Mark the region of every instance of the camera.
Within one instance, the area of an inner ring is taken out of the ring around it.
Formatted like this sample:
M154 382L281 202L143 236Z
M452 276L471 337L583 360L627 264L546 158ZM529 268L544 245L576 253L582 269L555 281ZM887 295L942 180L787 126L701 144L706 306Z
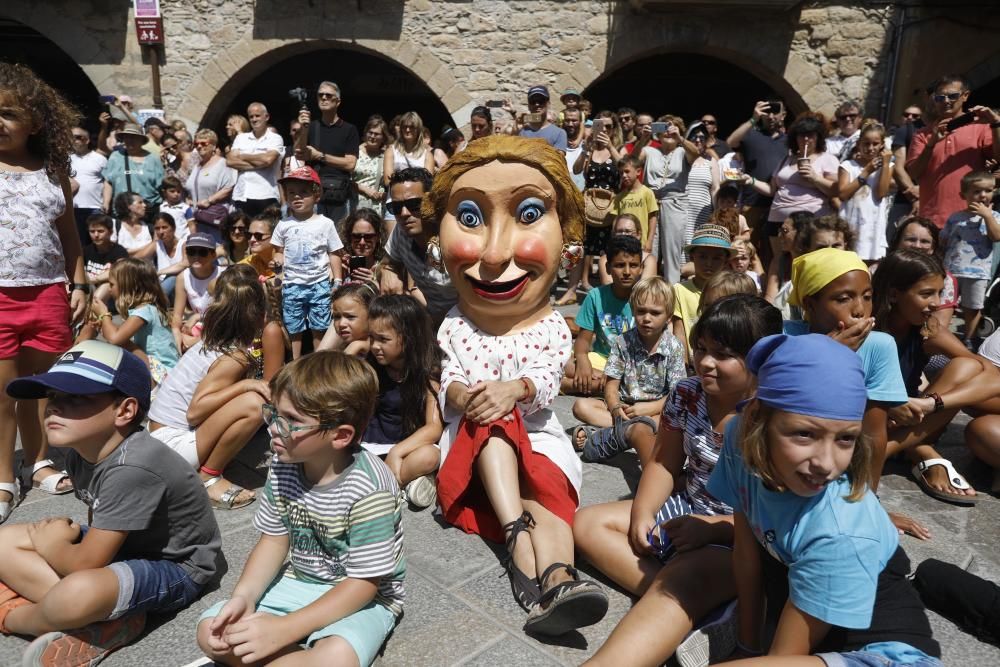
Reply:
M780 102L771 102L766 109L766 113L775 114L782 112L782 106Z
M666 122L653 122L651 125L651 130L652 134L662 134L667 132L669 127L673 124Z
M302 87L298 87L287 91L290 97L298 102L300 109L308 109L308 91Z

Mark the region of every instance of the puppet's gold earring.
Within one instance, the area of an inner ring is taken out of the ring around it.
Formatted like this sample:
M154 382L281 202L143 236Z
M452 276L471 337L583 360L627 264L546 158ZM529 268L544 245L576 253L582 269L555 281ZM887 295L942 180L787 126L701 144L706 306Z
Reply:
M435 234L428 242L426 250L427 264L435 270L440 272L444 271L442 255L439 241L439 237Z
M582 259L584 255L584 250L582 246L577 244L571 244L567 243L562 246L560 257L560 265L561 269L568 272L578 264Z

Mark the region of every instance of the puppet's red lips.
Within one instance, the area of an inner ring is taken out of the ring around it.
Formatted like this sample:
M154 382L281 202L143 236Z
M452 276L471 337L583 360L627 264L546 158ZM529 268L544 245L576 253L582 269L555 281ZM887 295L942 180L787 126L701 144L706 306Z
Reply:
M518 278L513 280L500 282L488 282L479 280L467 275L465 277L471 284L475 293L482 297L487 299L500 301L510 299L516 297L524 289L531 274L526 273Z

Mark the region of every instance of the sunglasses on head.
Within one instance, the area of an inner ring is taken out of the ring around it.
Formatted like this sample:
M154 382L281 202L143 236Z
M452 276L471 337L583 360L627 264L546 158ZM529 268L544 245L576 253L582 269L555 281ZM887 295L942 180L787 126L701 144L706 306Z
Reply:
M400 201L394 201L387 203L387 209L395 216L400 216L405 208L410 214L419 214L420 207L422 200L421 198L413 198Z
M266 239L271 237L271 235L260 232L249 233L250 238L256 241L262 241Z
M352 233L350 238L354 241L364 241L369 242L374 241L377 237L377 233Z
M953 92L951 93L941 94L937 94L933 95L932 99L936 102L952 101L956 101L960 98L963 93L961 92Z
M196 257L207 257L215 251L205 248L201 247L190 247L185 249L185 253L189 256Z

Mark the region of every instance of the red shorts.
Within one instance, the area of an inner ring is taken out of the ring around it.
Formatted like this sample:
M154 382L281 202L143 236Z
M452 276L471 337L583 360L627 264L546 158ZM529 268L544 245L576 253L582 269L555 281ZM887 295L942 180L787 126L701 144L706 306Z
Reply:
M44 352L59 354L66 351L73 344L69 325L70 309L64 282L49 285L26 287L0 287L0 359L8 359L16 357L22 347L28 347Z

